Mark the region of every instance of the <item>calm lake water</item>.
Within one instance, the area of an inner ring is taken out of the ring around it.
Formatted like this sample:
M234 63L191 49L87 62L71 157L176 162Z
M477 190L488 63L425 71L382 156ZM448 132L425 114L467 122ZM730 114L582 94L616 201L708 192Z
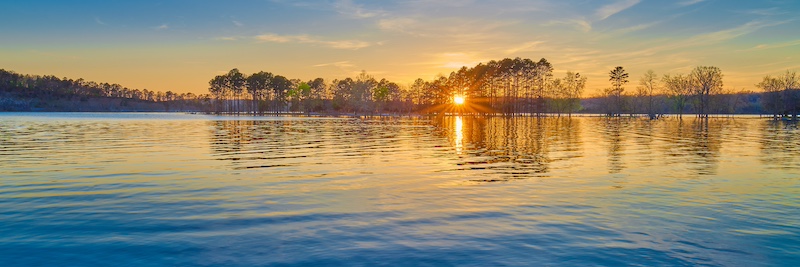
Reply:
M351 118L231 117L172 114L41 113L0 113L0 261L3 266L75 266L98 265L131 266L392 265L429 266L592 266L596 265L683 266L799 266L800 260L800 133L796 125L756 118L696 120L692 118L658 120L587 118L475 118L471 117L355 119Z

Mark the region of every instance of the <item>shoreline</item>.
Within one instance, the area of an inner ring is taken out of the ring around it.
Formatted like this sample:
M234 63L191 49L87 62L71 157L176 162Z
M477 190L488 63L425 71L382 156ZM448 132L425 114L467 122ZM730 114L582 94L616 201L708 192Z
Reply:
M428 114L406 113L359 114L345 113L272 113L262 114L242 113L238 114L232 113L221 113L197 111L163 111L141 110L105 111L51 111L42 110L38 111L0 111L0 114L20 113L35 114L47 114L64 113L87 114L94 113L111 114L116 113L123 114L127 113L138 114L145 114L149 113L160 114L176 114L199 115L226 117L250 117L254 118L269 117L295 117L318 118L420 118L443 117L459 116L464 117L504 117L508 118L512 117L549 118L589 117L596 118L639 119L660 120L658 119L678 118L679 114L660 114L658 118L649 119L647 114L626 114L619 116L610 116L606 114L594 113L574 113L570 114L546 113L537 115L524 113L518 114L504 114L500 113L488 114L466 113L467 114L451 113ZM791 118L791 116L775 117L771 114L709 114L707 118L761 118L779 121L800 121L800 120ZM695 114L683 114L683 119L695 119L700 118Z

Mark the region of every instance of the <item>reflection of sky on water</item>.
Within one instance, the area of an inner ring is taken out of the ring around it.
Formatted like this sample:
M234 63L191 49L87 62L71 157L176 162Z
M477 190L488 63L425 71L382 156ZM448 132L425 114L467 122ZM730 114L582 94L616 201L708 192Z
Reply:
M65 262L84 265L148 262L158 265L370 265L374 264L407 265L627 265L795 265L800 241L797 182L800 171L799 134L795 126L756 119L656 120L585 118L476 117L466 116L420 119L294 119L290 118L249 120L184 116L156 119L128 115L123 119L106 116L99 118L17 117L5 115L0 124L0 262L16 265L55 265Z
M493 118L456 116L442 118L432 124L450 130L451 134L445 134L462 159L461 165L473 170L506 169L495 174L512 179L528 176L551 176L553 165L566 172L579 167L598 175L641 171L664 169L660 174L677 177L688 177L717 174L723 157L728 161L744 156L737 154L721 154L726 150L774 150L778 155L796 152L792 145L780 146L778 144L793 144L796 132L779 130L770 122L752 118L697 120L692 119L676 120L667 119L654 121L624 118L541 118L529 117ZM760 168L760 161L749 162L750 166L729 166L737 169ZM791 164L792 157L783 157L783 162Z

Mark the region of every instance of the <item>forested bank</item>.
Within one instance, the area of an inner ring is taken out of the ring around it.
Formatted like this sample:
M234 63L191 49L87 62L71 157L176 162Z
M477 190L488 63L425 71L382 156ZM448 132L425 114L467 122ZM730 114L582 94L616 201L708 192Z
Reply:
M28 75L0 69L0 111L204 111L209 105L208 95L196 95L191 93L177 94L170 91L165 92L135 89L130 89L119 84L99 83L82 79L59 78L51 75Z
M722 70L713 66L698 66L688 73L658 75L649 70L631 85L630 76L621 65L609 71L609 87L587 97L584 93L587 79L578 72L568 71L559 78L554 73L554 66L545 59L534 61L530 59L506 59L479 64L471 68L463 67L447 76L440 75L432 80L416 79L412 84L401 86L385 79L377 79L363 71L353 79L349 77L328 82L321 78L305 81L263 71L249 75L234 69L209 81L209 92L212 98L212 110L221 113L283 114L288 113L346 113L358 115L393 113L409 113L426 114L447 113L539 116L556 114L593 113L620 116L624 114L638 114L656 118L663 114L690 114L704 118L712 114L752 114L797 115L800 110L800 94L798 76L792 71L776 76L766 76L762 82L755 85L764 92L736 90L724 87Z
M0 111L200 111L224 114L336 114L363 115L396 114L433 114L450 113L496 115L545 116L569 115L573 113L590 113L617 116L633 114L656 118L663 114L690 115L704 117L713 114L772 114L778 116L796 116L800 111L800 77L789 71L776 76L766 75L761 82L755 85L760 91L734 90L724 87L722 70L712 66L698 66L688 73L656 75L652 70L637 78L632 78L623 67L619 66L609 71L609 87L590 95L585 95L586 77L577 72L568 71L561 75L554 75L554 66L545 59L534 61L530 59L507 58L458 69L447 76L440 75L431 80L416 79L413 83L404 85L385 79L379 80L363 71L356 76L327 81L321 78L305 81L263 71L248 75L235 69L209 80L208 94L161 92L128 88L118 84L101 83L52 76L24 75L0 69Z

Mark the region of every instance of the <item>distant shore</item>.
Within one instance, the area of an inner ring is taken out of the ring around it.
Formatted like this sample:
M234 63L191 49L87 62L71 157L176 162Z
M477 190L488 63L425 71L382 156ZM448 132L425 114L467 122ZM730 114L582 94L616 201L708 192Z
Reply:
M202 112L203 108L173 101L174 102L157 102L123 98L111 97L79 96L65 96L47 99L18 97L19 96L0 95L0 111L7 112Z

